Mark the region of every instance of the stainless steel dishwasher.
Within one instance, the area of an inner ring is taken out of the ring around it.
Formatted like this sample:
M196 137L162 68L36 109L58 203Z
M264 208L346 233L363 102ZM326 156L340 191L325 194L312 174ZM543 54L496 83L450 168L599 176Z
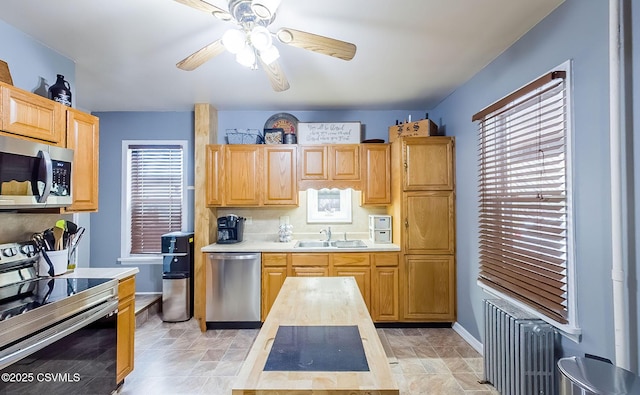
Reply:
M261 253L243 252L241 253L208 253L206 268L206 320L208 328L256 328L261 326Z

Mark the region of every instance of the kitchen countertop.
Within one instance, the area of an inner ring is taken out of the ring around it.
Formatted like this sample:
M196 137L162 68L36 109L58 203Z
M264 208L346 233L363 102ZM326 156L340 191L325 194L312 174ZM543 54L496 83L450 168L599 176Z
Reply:
M395 252L400 251L400 247L396 244L384 243L374 243L367 239L361 239L368 247L350 248L329 248L325 247L311 248L295 248L294 246L298 240L294 240L290 242L283 242L252 240L243 240L242 242L231 244L211 244L202 248L201 251L206 253L215 252L306 252L325 253L348 252Z
M234 383L232 395L240 395L261 393L296 394L329 393L362 395L366 394L393 395L399 394L398 386L395 381L388 360L354 277L287 277ZM269 365L268 359L287 357L288 352L296 366L303 362L303 369L276 361ZM311 331L322 336L307 336L298 340L306 344L295 345L294 339L301 330ZM347 364L341 368L335 364L321 364L323 358L343 358ZM326 336L339 337L333 351L326 341ZM367 359L362 364L362 350ZM341 356L323 355L332 352ZM356 334L352 333L357 328Z
M139 270L136 266L131 268L77 268L73 271L55 277L58 278L111 278L121 280L139 273Z

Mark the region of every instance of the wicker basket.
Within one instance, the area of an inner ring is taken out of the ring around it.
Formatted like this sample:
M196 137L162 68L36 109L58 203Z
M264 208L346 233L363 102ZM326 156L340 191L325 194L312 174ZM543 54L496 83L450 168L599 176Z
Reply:
M6 83L10 85L13 85L12 77L11 76L8 65L7 63L1 60L0 61L0 82L2 82Z
M228 144L262 144L262 137L258 129L226 129L226 135Z

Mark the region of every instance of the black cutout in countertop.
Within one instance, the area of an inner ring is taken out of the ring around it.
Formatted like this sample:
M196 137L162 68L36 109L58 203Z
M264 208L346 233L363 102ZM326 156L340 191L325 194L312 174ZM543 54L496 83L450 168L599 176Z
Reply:
M357 326L279 326L274 342L265 364L264 371L331 371L335 372L348 371L370 371L365 355L361 337Z

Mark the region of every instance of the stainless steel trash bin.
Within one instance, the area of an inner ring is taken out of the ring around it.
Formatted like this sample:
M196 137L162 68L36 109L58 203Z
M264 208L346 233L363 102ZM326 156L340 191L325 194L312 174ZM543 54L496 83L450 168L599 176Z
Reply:
M593 358L573 357L559 359L557 365L560 372L560 395L640 395L640 379L633 373L605 362Z
M165 273L163 276L162 287L163 285L162 298L162 320L168 322L177 322L189 320L191 316L190 311L191 311L190 296L191 292L188 275L181 273Z

